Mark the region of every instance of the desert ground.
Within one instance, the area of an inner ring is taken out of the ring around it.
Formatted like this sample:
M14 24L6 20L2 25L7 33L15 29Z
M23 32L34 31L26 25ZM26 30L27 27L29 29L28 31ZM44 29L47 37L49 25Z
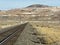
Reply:
M5 11L0 11L0 29L3 28L4 28L17 25L27 22L29 22L21 34L18 38L15 44L13 45L60 45L60 7L56 7L50 6L41 5L35 4L37 5L31 5L27 7L20 9L13 9Z

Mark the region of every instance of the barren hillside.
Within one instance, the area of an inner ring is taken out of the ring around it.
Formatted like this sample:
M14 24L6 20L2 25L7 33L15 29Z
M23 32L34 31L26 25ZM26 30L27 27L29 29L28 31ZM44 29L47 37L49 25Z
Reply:
M60 20L59 16L60 18L60 12L59 14L60 10L60 7L54 7L45 5L33 4L35 5L31 5L27 7L20 9L13 9L5 11L0 11L0 15L2 15L15 16L15 14L17 18L17 16L21 18L21 20L22 20L26 19L24 20L38 20L39 21L44 20L42 21L50 20L48 21L52 20L55 21ZM22 17L22 15L23 15L23 16ZM23 19L23 18L24 18L24 19Z

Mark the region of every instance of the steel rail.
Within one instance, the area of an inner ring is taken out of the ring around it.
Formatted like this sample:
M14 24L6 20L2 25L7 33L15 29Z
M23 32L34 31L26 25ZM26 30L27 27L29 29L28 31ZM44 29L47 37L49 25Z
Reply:
M18 27L18 29L13 32L14 32L7 36L7 37L5 37L4 39L0 41L0 45L7 45L7 42L13 38L19 32L21 33L26 25L27 23L24 24L21 24L21 25L14 28L17 28ZM21 30L20 28L22 28ZM20 29L20 30L19 29Z

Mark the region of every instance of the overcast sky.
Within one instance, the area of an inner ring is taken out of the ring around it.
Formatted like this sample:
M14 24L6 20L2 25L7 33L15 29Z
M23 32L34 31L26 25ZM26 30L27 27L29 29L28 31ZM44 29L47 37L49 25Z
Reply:
M53 6L60 6L60 0L0 0L0 10L12 9L16 8L20 8L25 7L29 5L36 4L41 4Z

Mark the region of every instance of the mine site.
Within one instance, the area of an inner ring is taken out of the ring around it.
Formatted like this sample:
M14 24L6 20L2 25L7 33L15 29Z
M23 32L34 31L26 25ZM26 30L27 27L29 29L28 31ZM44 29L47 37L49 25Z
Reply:
M60 7L58 6L53 6L38 4L34 4L27 6L23 8L16 8L8 10L0 10L0 45L60 45Z

